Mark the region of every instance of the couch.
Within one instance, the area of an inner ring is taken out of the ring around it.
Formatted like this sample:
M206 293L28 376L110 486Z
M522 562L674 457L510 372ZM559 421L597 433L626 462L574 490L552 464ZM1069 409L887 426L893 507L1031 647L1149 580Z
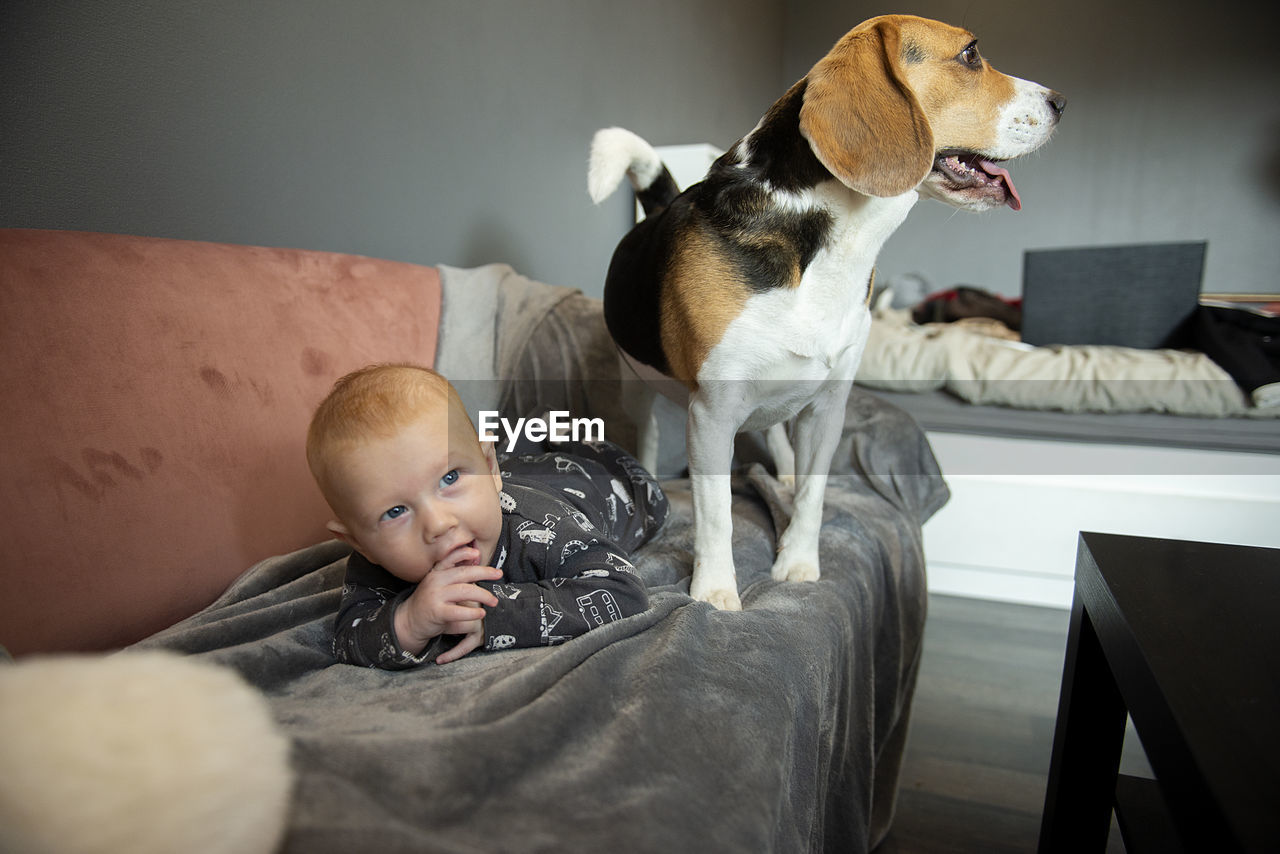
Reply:
M263 696L289 745L295 779L282 849L292 851L775 850L868 851L886 834L892 815L927 611L921 526L948 496L924 434L904 413L855 389L827 495L821 550L824 577L813 584L783 584L769 578L777 528L790 516L791 492L774 478L755 436L744 437L734 475L734 547L744 611L722 613L688 597L693 525L688 483L676 470L663 480L673 509L663 530L635 556L651 595L651 609L557 647L472 654L453 664L392 673L337 664L330 650L347 549L323 529L328 513L306 470L302 441L311 410L341 374L377 361L431 363L454 379L469 406L519 417L555 410L604 419L608 438L631 446L614 353L597 302L574 290L533 282L503 264L464 270L326 253L87 233L0 229L0 369L10 406L0 458L5 545L0 641L19 661L54 652L165 650L231 669Z

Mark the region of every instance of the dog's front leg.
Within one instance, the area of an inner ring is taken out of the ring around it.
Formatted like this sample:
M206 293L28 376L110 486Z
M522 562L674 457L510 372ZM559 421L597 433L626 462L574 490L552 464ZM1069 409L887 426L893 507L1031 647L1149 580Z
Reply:
M695 558L690 592L693 597L724 610L741 610L732 553L732 515L729 476L732 458L734 436L740 423L730 398L704 386L692 395L688 408L687 443L695 522Z
M846 403L851 383L847 381L838 381L827 386L798 414L794 430L796 466L796 496L792 518L780 539L778 553L772 569L772 578L782 581L812 581L819 577L819 538L826 484L830 463L843 428Z

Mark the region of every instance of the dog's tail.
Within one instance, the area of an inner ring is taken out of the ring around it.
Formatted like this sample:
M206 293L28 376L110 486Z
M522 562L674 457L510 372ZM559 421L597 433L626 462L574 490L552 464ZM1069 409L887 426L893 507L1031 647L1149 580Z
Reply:
M647 216L670 203L679 193L679 188L654 148L639 136L625 129L614 127L600 130L594 135L591 148L588 178L588 190L593 201L598 204L614 192L625 176L630 181Z

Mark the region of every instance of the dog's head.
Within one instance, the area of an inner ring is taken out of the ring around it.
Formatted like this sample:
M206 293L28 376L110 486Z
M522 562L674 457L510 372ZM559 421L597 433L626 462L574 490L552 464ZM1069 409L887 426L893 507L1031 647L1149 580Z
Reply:
M990 66L978 51L975 37L963 29L912 16L888 16L868 20L845 35L808 74L800 121L801 130L821 163L846 186L865 194L884 197L900 195L913 189L959 208L984 210L1005 204L1020 209L1020 200L1007 171L999 163L1031 152L1049 140L1065 105L1064 97L1042 86L1002 74Z

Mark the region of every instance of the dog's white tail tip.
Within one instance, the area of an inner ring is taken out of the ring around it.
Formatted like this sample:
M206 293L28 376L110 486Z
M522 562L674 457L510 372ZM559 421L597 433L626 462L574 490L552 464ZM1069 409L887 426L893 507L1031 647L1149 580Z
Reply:
M611 127L597 131L592 140L588 174L588 191L593 202L598 204L613 193L625 177L629 179L636 191L646 189L662 172L663 167L660 156L645 140L628 130L618 127Z

